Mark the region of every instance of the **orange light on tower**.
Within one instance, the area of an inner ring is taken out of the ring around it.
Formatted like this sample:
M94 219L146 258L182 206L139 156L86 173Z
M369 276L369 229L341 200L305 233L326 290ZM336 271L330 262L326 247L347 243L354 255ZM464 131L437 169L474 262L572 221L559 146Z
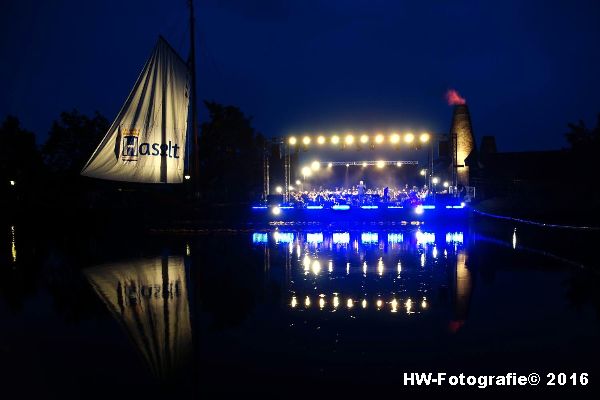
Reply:
M384 139L384 135L380 133L378 133L375 137L375 141L378 145L379 144L383 143Z
M366 144L369 140L369 139L368 135L365 134L361 135L360 140L360 141L362 144Z
M303 141L304 146L305 145L309 145L311 142L311 138L308 136L304 136L302 141Z
M400 136L396 133L392 133L390 136L390 142L393 144L398 144L400 140Z
M412 143L414 140L414 134L409 132L404 135L404 139L406 143Z
M291 136L288 141L289 144L292 145L296 145L297 141L296 137L292 136Z
M354 141L354 136L350 134L349 134L345 137L345 141L346 145L352 145Z
M331 142L334 146L335 145L339 144L340 139L339 136L335 135L334 134L331 138Z
M421 143L427 143L430 139L430 134L426 132L422 132L419 138L419 139Z
M320 135L319 137L318 135L317 142L319 145L323 145L325 142L326 141L324 136Z

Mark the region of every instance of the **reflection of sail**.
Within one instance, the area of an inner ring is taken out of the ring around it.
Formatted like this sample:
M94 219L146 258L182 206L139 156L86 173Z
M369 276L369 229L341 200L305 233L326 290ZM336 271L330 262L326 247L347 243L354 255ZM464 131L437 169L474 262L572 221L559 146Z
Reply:
M97 293L105 303L115 318L123 325L155 375L162 378L168 377L176 368L184 363L192 339L185 269L182 257L164 257L138 260L125 263L116 263L88 269L85 274Z
M471 273L467 267L467 256L464 250L462 250L457 253L456 262L456 271L454 297L454 319L450 324L450 328L452 331L456 331L462 327L467 317L472 291L472 278Z

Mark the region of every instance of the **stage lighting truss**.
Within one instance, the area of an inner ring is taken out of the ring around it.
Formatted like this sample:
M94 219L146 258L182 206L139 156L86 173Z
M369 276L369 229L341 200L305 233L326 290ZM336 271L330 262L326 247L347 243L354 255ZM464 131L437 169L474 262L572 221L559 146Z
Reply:
M373 161L331 161L319 162L322 167L347 166L345 167L356 166L364 167L371 166L375 166L379 168L383 166L388 167L386 166L400 167L406 165L418 165L420 162L413 160L397 160L389 161L375 160Z
M315 135L305 134L297 136L291 135L286 138L285 143L292 148L297 148L301 147L306 150L310 147L321 147L325 145L342 149L353 148L357 149L368 148L372 149L376 147L385 146L389 146L395 148L419 148L422 146L430 144L434 136L427 132L416 133L408 132L401 133L395 132L391 132L386 134L378 132L373 134L363 133L358 133L334 134L327 136L320 134Z

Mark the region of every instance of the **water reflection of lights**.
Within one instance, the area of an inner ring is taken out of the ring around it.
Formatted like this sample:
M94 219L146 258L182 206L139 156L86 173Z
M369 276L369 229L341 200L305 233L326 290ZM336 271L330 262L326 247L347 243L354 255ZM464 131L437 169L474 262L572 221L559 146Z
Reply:
M328 264L328 272L331 272L329 273L333 272L333 262L330 260Z
M403 242L403 234L401 233L388 233L387 237L388 243L399 243Z
M397 270L398 274L400 274L402 270L402 266L400 261L399 261L397 266Z
M378 243L378 233L376 232L365 232L361 233L361 242L364 244L369 244Z
M417 230L416 232L416 236L417 244L430 244L435 243L435 233L427 232L422 232L421 230Z
M411 314L412 313L411 308L412 310L412 300L409 298L408 298L405 304L405 307L407 311L407 314Z
M426 262L426 260L425 253L421 253L420 259L420 263L421 267L424 267Z
M367 276L366 275L367 271L367 265L366 260L363 264L363 275Z
M446 243L450 244L455 243L462 244L463 242L463 232L450 232L446 233Z
M381 277L383 274L384 270L384 266L382 258L380 257L378 261L378 273Z
M317 275L320 273L321 267L320 262L317 260L315 260L312 265L312 270L313 274Z
M373 303L376 310L388 310L392 313L397 313L404 307L407 314L414 314L428 309L429 305L426 297L423 297L420 304L420 309L415 310L415 302L409 297L402 304L401 299L393 297L387 303L383 298L379 298ZM340 307L340 297L344 297L338 293L334 293L329 304L325 294L319 294L315 301L320 311L327 311L336 312ZM361 309L366 310L368 309L369 302L365 297L361 300L355 300L351 297L347 297L345 304L345 309L349 310L353 309L358 301ZM297 308L298 303L296 295L293 295L290 302L290 308L295 309ZM307 295L304 301L305 308L310 308L312 302L311 297ZM389 309L384 305L389 304Z
M512 245L513 249L515 249L517 244L517 241L516 228L514 228L512 239Z
M432 251L432 255L434 259L437 258L438 252L437 248L435 245Z
M307 233L306 238L307 242L311 244L316 244L323 243L323 233Z
M305 254L304 258L303 259L303 263L304 269L307 273L308 272L310 268L311 260L308 254Z
M346 265L346 272L347 276L349 273L350 265L349 261Z
M15 234L15 226L11 226L11 254L13 263L15 263L17 260L16 239Z
M191 254L191 249L189 243L186 243L185 246L185 250L186 256L190 256Z
M332 238L333 243L336 244L349 244L350 240L350 234L347 232L335 232L337 233L333 233Z

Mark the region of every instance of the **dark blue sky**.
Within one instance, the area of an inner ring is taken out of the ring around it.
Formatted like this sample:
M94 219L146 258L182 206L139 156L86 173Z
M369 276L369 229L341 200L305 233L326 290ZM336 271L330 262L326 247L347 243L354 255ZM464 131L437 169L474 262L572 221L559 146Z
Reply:
M554 149L564 146L566 123L582 118L591 125L600 109L600 1L546 1L514 0L492 1L460 1L242 0L197 0L199 98L237 105L254 118L255 127L269 136L308 131L393 128L447 132L452 114L443 97L447 88L456 88L469 102L476 136L496 135L500 150ZM75 108L88 114L97 109L111 120L116 115L160 33L186 58L188 53L187 0L161 1L3 1L0 16L0 114L16 114L27 128L36 131L42 140L59 112Z

